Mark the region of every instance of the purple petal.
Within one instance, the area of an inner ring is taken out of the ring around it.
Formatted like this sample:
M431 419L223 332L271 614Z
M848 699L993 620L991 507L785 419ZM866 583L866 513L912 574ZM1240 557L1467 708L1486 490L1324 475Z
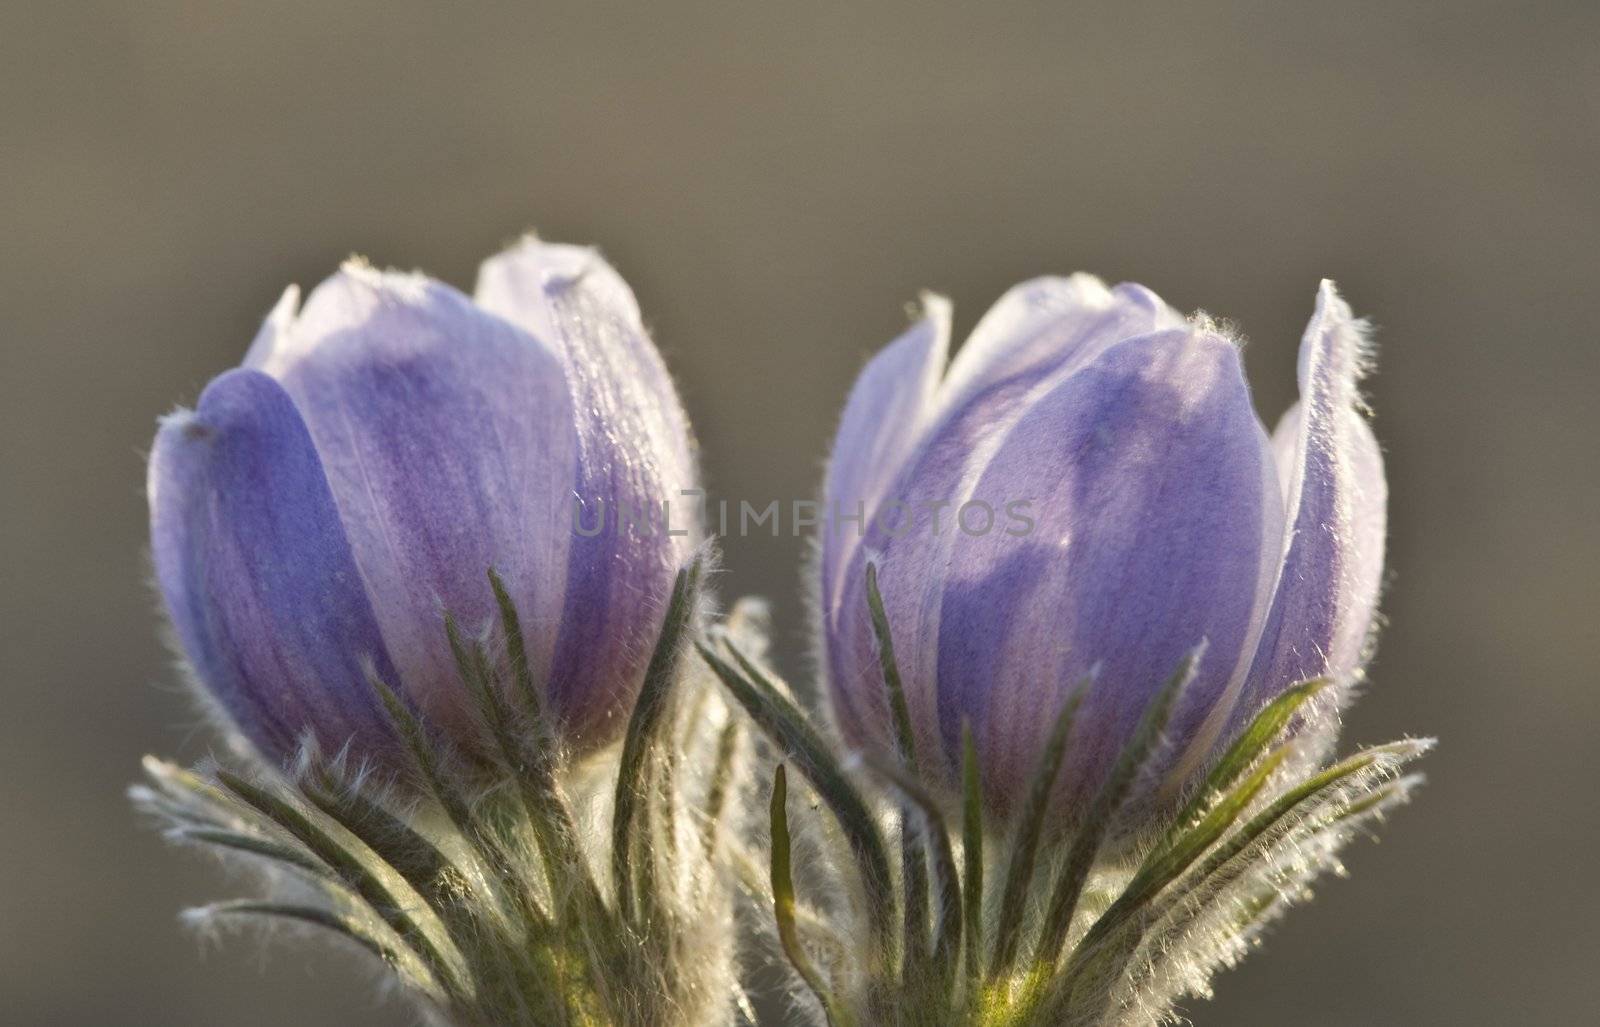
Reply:
M1068 277L1040 277L1011 288L981 319L953 361L945 388L945 407L954 408L991 386L1045 366L1054 366L1074 357L1081 364L1114 342L1158 330L1184 327L1185 319L1144 286L1124 283L1110 290L1094 275L1078 273Z
M865 531L865 511L875 510L892 481L884 469L902 466L936 409L936 398L947 360L950 331L950 304L945 298L932 295L924 296L924 316L868 363L850 391L833 447L824 489L825 527L822 551L823 601L839 593L840 579Z
M302 735L312 732L329 753L355 738L357 751L381 757L398 749L363 674L366 660L390 683L396 679L311 437L285 391L267 375L241 368L218 377L203 393L195 413L181 412L163 420L151 457L148 482L155 570L177 636L203 684L244 733L270 760L288 759Z
M472 713L443 634L442 615L447 609L471 632L494 623L496 607L485 576L491 566L501 574L519 608L535 675L546 672L563 612L575 452L571 407L560 361L549 348L515 326L480 310L456 290L418 276L380 273L359 265L349 265L314 291L299 319L262 359L262 368L280 379L304 418L324 466L386 644L407 689L429 717L460 736Z
M1235 725L1245 723L1262 704L1294 682L1327 674L1336 680L1335 702L1359 667L1375 609L1383 565L1387 494L1381 454L1370 429L1358 411L1357 383L1364 370L1366 351L1364 328L1328 281L1323 282L1302 344L1299 368L1301 400L1282 421L1273 439L1290 516L1276 591L1243 698L1235 714Z
M1097 790L1151 698L1188 653L1203 641L1206 651L1168 730L1173 739L1186 739L1241 672L1270 581L1274 552L1265 539L1278 537L1282 517L1268 440L1253 409L1235 344L1205 331L1169 331L1122 343L1034 404L997 453L972 495L998 508L1016 499L1032 499L1038 525L1024 538L998 532L958 540L947 579L940 631L938 682L940 724L952 752L962 717L971 718L994 794L1002 800L1027 785L1049 725L1073 685L1095 672L1069 744L1060 802L1065 809L1081 808Z
M1118 342L1162 327L1177 316L1143 287L1122 285L1110 291L1089 275L1066 279L1039 279L1009 291L984 318L955 359L940 392L935 420L900 466L880 465L875 472L889 486L862 543L840 564L837 590L824 596L830 685L841 729L852 744L886 743L888 712L864 595L864 565L870 557L880 565L880 586L889 612L920 751L935 752L943 745L935 691L941 596L957 532L949 526L1001 442L1033 402Z
M592 249L546 244L530 238L486 263L480 272L477 301L549 344L563 361L576 421L578 456L575 490L589 525L595 512L609 519L611 526L592 535L581 532L572 539L567 574L568 594L551 675L552 696L568 711L571 732L601 738L621 729L628 694L637 687L659 632L675 574L699 540L698 501L681 493L699 487L688 425L669 376L642 323L636 301L624 281ZM617 514L649 514L644 527L619 527Z

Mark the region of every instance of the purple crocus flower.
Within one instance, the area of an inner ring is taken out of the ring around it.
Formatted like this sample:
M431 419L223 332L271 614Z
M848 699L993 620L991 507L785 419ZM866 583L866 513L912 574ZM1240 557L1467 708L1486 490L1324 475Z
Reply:
M1326 674L1336 683L1319 700L1330 708L1360 673L1383 564L1386 492L1380 449L1358 408L1364 332L1330 282L1323 282L1299 357L1300 399L1269 436L1253 409L1236 342L1204 318L1185 319L1140 285L1106 286L1091 276L1037 279L1012 289L983 319L946 371L950 316L943 300L929 300L924 317L869 364L849 395L825 484L830 520L819 564L825 656L836 719L851 745L887 747L894 733L866 597L865 567L875 562L902 677L921 771L954 783L963 722L971 722L989 805L1003 813L1024 795L1050 728L1069 693L1086 683L1056 790L1058 816L1069 822L1093 797L1154 694L1197 646L1201 656L1170 720L1159 773L1142 794L1177 793L1264 704L1294 682Z
M696 485L692 444L684 414L627 285L593 250L528 240L483 264L475 300L421 275L380 272L354 261L312 292L301 310L293 286L270 314L243 363L208 384L195 408L163 419L148 469L154 566L178 642L211 699L266 757L282 761L308 732L330 753L350 741L355 755L385 762L398 751L366 676L370 668L445 733L470 739L471 699L459 680L442 625L447 610L469 631L492 629L497 608L486 572L498 572L518 608L532 668L565 741L583 749L617 735L643 677L676 571L698 541L691 508L678 504L666 518L661 503Z

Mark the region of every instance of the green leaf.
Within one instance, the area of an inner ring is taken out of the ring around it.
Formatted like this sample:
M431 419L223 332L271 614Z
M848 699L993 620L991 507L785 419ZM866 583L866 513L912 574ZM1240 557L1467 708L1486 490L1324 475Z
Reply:
M625 919L638 922L642 882L644 889L654 889L655 873L647 873L642 880L634 874L637 804L648 795L647 770L657 744L659 728L666 715L673 685L677 677L680 648L691 627L697 602L700 567L698 560L677 574L659 639L654 650L626 732L619 765L612 826L612 880L618 908Z
M927 958L929 887L923 846L911 810L902 808L900 820L902 879L904 891L902 981ZM876 565L869 561L866 568L866 595L894 726L896 747L905 766L915 774L916 765L914 731L894 651L891 630L878 586Z
M1036 965L1055 965L1070 928L1074 911L1096 854L1137 775L1157 745L1178 695L1191 679L1199 656L1197 650L1187 656L1148 705L1130 740L1124 748L1078 829L1058 877L1043 923L1043 933L1033 959Z
M848 1011L834 997L807 954L799 934L795 914L796 903L791 870L791 843L786 811L786 772L783 763L776 766L770 808L771 838L771 887L774 903L774 913L780 942L790 963L818 1000L831 1027L850 1027L854 1022Z
M1149 927L1162 922L1182 905L1193 910L1165 929L1170 932L1178 930L1208 904L1209 898L1195 899L1195 895L1214 897L1242 875L1276 843L1328 807L1339 809L1365 800L1364 793L1351 798L1351 788L1370 787L1401 765L1425 752L1431 742L1406 741L1368 748L1293 785L1243 825L1212 848L1197 868L1186 874L1155 901L1143 905L1117 929L1098 942L1095 949L1081 948L1058 981L1056 1003L1044 1012L1063 1010L1057 1019L1065 1020L1069 1012L1084 1016L1096 1015L1083 1004L1099 1001L1104 982L1121 976Z
M975 997L981 985L983 880L984 866L980 768L970 722L964 719L962 729L963 763L963 838L965 929L965 961L969 992Z
M934 969L933 980L938 983L938 995L933 999L948 1012L956 962L960 952L963 932L963 910L962 887L943 814L938 804L919 782L900 767L870 753L863 757L868 766L883 777L905 797L925 822L934 879L938 882L939 908L932 959Z
M574 819L557 783L552 762L536 728L534 740L524 738L506 702L498 678L482 643L470 645L462 638L454 618L447 612L444 619L446 634L461 680L474 700L481 719L495 744L500 768L515 787L516 796L537 842L555 916L571 905L579 917L588 917L597 925L603 923L603 902L577 838ZM520 631L511 602L501 586L496 589L508 635L515 633L519 640L511 648L521 653ZM523 670L513 672L519 677L526 673L526 658L524 654L512 657L512 664L522 663ZM533 701L531 678L525 686ZM491 572L491 583L498 583L498 577Z
M990 979L1000 979L1010 970L1021 942L1024 909L1031 884L1046 815L1078 708L1091 683L1086 678L1063 703L1042 752L1026 801L1015 827L995 931L995 945L990 971Z
M393 930L440 981L445 990L454 995L466 994L458 974L460 955L453 952L449 955L409 912L413 905L398 896L367 861L288 800L225 769L216 771L219 782L226 790L282 828L331 869L371 910L375 915Z
M719 641L740 664L737 669L701 642L695 644L700 655L739 704L803 774L836 819L854 854L865 895L876 963L873 973L888 965L893 943L895 899L887 856L875 817L824 741L800 711L725 635Z
M1312 776L1287 790L1208 856L1197 876L1204 878L1216 873L1233 859L1306 806L1314 807L1331 796L1337 801L1340 787L1370 769L1383 773L1420 755L1430 746L1430 742L1404 741L1368 748Z
M523 706L523 713L533 731L535 744L529 747L529 758L551 764L550 754L555 750L554 741L544 714L539 689L534 680L527 655L525 639L516 607L503 581L494 569L490 568L487 573L497 604L507 648L507 658L513 672L513 681Z
M369 669L368 681L378 695L396 732L403 740L422 781L456 829L471 846L517 915L525 919L529 925L547 929L550 921L539 907L522 870L522 864L511 855L492 827L476 815L456 782L446 775L423 722L391 688Z
M331 932L357 944L399 972L406 973L408 961L403 954L370 931L357 918L343 916L333 910L314 905L252 900L236 900L221 902L186 911L185 919L197 922L229 918L277 918L310 925ZM423 990L439 999L439 988L435 980L425 979L412 982Z
M1242 783L1212 807L1200 822L1156 850L1145 860L1121 894L1089 930L1073 955L1072 962L1076 962L1134 915L1137 910L1188 869L1246 810L1288 755L1288 748L1281 748L1257 766Z
M183 824L212 826L231 830L243 827L271 831L275 826L272 821L196 772L147 754L141 761L141 766L156 788L148 797L135 796L136 800Z
M1279 736L1303 704L1328 684L1328 678L1310 679L1293 686L1264 706L1213 767L1202 785L1174 821L1163 843L1193 823L1201 816L1205 806L1228 790L1233 783Z
M330 872L329 867L302 848L285 844L247 832L215 827L191 826L174 829L169 834L174 840L206 844L233 851L240 852L289 867L320 882L338 882L338 878Z
M916 766L915 737L909 710L895 656L890 626L878 586L876 565L869 561L866 568L866 594L872 624L877 642L881 667L887 690L898 749L906 765L914 771Z
M573 894L576 915L597 924L603 922L604 902L579 839L574 815L557 778L555 755L559 748L544 711L539 687L533 678L518 611L502 579L492 567L487 573L500 615L516 694L521 700L521 711L527 730L519 733L508 744L513 755L522 758L516 768L519 789L546 863L561 883L554 886L560 894Z
M720 834L720 830L742 729L739 720L730 718L719 732L712 770L709 777L706 797L702 841L704 851L708 859L715 854Z
M458 897L452 894L458 886L464 886L465 878L433 843L402 820L340 779L326 766L317 766L300 786L300 792L311 803L368 847L391 867L429 903L447 924L451 923Z

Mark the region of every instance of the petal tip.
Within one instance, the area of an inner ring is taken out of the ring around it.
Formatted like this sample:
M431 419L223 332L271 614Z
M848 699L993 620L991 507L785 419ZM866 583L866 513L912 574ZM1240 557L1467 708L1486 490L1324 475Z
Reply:
M1357 318L1332 279L1323 278L1319 283L1313 314L1301 344L1298 373L1302 397L1316 379L1324 375L1340 406L1359 406L1361 401L1355 385L1370 373L1374 362L1370 323L1366 319Z
M500 273L530 276L539 288L549 291L563 291L580 281L592 271L609 267L599 253L597 247L547 241L530 231L506 248L482 263L479 274L480 289L485 278Z

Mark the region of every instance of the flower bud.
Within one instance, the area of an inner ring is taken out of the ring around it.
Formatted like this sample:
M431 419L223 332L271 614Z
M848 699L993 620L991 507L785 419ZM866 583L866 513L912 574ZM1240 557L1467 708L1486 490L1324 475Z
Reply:
M210 382L195 408L163 418L150 461L148 485L155 575L180 646L206 692L264 756L282 761L308 733L330 753L350 742L354 756L393 763L399 750L367 675L375 674L448 736L471 748L472 699L460 680L442 624L446 611L468 632L495 631L498 608L486 572L498 572L518 610L531 670L545 693L547 712L565 741L586 749L618 735L644 674L676 572L698 540L690 505L662 506L696 481L691 439L677 396L624 281L592 250L529 240L483 265L476 300L420 275L380 272L354 261L314 290L301 310L291 286L238 367Z
M1373 618L1383 559L1386 493L1381 454L1359 407L1356 385L1364 367L1363 327L1325 281L1299 356L1300 399L1269 436L1254 411L1236 342L1205 319L1184 319L1146 289L1079 276L1031 281L1011 291L984 317L946 371L950 316L943 300L930 300L923 318L867 365L848 399L826 479L829 524L819 562L822 629L833 710L847 742L888 750L895 736L866 595L866 565L874 563L906 698L920 771L952 789L958 781L963 724L970 723L983 774L986 804L1003 815L1021 803L1059 710L1082 687L1051 809L1058 823L1072 824L1093 800L1154 696L1192 652L1200 655L1167 723L1164 746L1139 794L1173 800L1268 701L1296 682L1326 674L1334 683L1321 700L1331 709L1359 672Z

